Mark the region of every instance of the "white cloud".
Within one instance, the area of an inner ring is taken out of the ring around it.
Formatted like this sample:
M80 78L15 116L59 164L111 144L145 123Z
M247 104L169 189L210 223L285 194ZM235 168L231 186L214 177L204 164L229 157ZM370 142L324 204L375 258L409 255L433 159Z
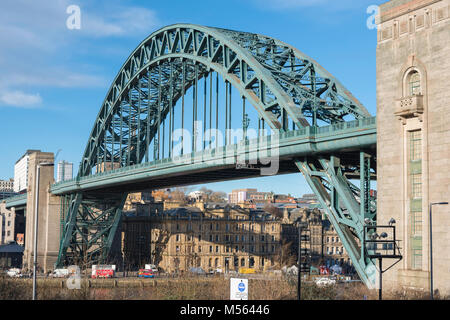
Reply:
M28 94L21 91L12 91L0 93L0 104L4 104L8 106L19 107L24 107L26 108L39 106L42 102L42 99L39 93L35 94Z
M357 6L361 4L353 0L261 0L250 0L260 7L276 10L294 9L316 7L322 6L324 10L346 10ZM369 2L374 0L363 0Z
M101 16L87 12L82 17L82 25L81 29L84 34L95 37L128 36L133 36L137 34L150 34L160 23L155 12L146 8L136 7L119 7L110 12L106 12Z
M95 65L87 63L78 57L85 55L100 57L104 55L103 42L96 41L100 38L125 37L141 39L152 32L159 24L156 13L150 9L133 6L126 6L126 2L121 0L95 2L84 0L1 0L0 9L0 71L0 103L20 107L38 106L44 101L39 93L30 94L25 92L39 92L43 87L58 88L76 88L107 87L108 83ZM69 16L66 11L67 7L73 4L79 5L81 9L81 30L69 30L65 24ZM116 44L110 41L111 49Z

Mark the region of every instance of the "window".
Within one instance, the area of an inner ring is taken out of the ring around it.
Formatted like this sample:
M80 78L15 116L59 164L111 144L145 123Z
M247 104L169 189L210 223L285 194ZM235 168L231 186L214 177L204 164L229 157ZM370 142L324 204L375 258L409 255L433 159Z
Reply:
M419 174L411 174L411 195L412 199L415 199L422 198L422 183L421 178L422 180L422 176L419 172Z
M409 181L409 219L408 223L410 243L409 249L410 257L410 267L415 270L419 270L422 269L422 249L423 245L422 240L422 221L423 219L422 212L422 137L421 130L408 131L409 153L407 163L408 163ZM414 76L414 73L411 77L411 80Z
M417 161L422 159L422 145L421 130L417 130L415 131L411 131L409 132L410 140L410 161Z
M409 88L409 92L410 96L416 95L420 95L421 93L420 75L419 74L417 71L413 71L409 76L409 82L408 84Z

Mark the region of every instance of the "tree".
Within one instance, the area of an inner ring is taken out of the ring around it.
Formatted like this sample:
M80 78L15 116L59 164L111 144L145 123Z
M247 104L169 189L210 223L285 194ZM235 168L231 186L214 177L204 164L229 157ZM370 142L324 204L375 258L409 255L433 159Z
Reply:
M226 202L227 194L225 192L221 191L216 191L212 193L210 197L210 201L215 202Z
M265 211L271 214L280 219L284 218L283 217L283 212L280 208L276 207L271 204L266 204L263 209Z
M279 266L281 268L284 266L291 266L295 264L297 259L297 257L295 253L295 248L292 241L288 242L286 240L282 240L281 244L277 251L277 255L276 255Z
M175 201L180 201L185 202L187 197L187 193L188 193L190 189L186 187L179 187L172 190L171 189L170 195L171 199Z

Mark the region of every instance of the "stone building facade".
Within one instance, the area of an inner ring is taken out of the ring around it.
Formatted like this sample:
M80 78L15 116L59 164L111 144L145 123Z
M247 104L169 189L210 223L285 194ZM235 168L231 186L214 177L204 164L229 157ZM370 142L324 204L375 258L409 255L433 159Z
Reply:
M403 257L401 262L384 275L384 286L398 289L404 287L428 290L430 285L430 262L429 203L450 201L450 104L450 91L448 87L450 76L450 0L392 0L380 6L380 23L378 31L377 60L377 129L378 135L377 148L378 224L386 224L392 218L396 219L397 233ZM450 245L450 206L434 206L433 211L433 256L434 288L445 294L450 294L450 256L446 254Z
M284 218L282 222L289 222L288 226L292 229L292 236L283 235L283 239L291 239L296 249L298 245L298 230L294 223L299 220L305 223L305 228L309 237L305 244L311 253L311 265L315 267L324 266L330 267L336 265L340 266L346 274L352 270L352 263L336 231L330 221L326 217L320 209L310 209L303 208L292 210L289 216Z
M184 207L167 210L162 214L155 214L145 217L130 216L124 218L122 225L122 246L126 268L135 269L150 263L156 264L165 272L171 273L188 271L191 267L200 267L207 272L220 269L224 272L233 270L237 272L239 268L252 268L262 271L275 266L279 255L281 228L281 221L264 212L255 212L235 206L225 205L206 205L202 203L197 203L197 207Z

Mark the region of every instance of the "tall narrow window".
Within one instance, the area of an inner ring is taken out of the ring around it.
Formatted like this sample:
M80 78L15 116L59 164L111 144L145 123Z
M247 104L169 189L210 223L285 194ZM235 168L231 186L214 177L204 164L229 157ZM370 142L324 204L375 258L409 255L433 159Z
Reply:
M419 74L417 71L415 71L411 73L409 79L409 92L411 96L416 95L420 95L421 93L420 75Z
M422 222L423 218L422 211L422 134L420 130L408 132L409 147L408 164L409 178L408 176L409 184L409 199L410 207L409 218L410 250L411 258L410 263L412 269L422 269Z

